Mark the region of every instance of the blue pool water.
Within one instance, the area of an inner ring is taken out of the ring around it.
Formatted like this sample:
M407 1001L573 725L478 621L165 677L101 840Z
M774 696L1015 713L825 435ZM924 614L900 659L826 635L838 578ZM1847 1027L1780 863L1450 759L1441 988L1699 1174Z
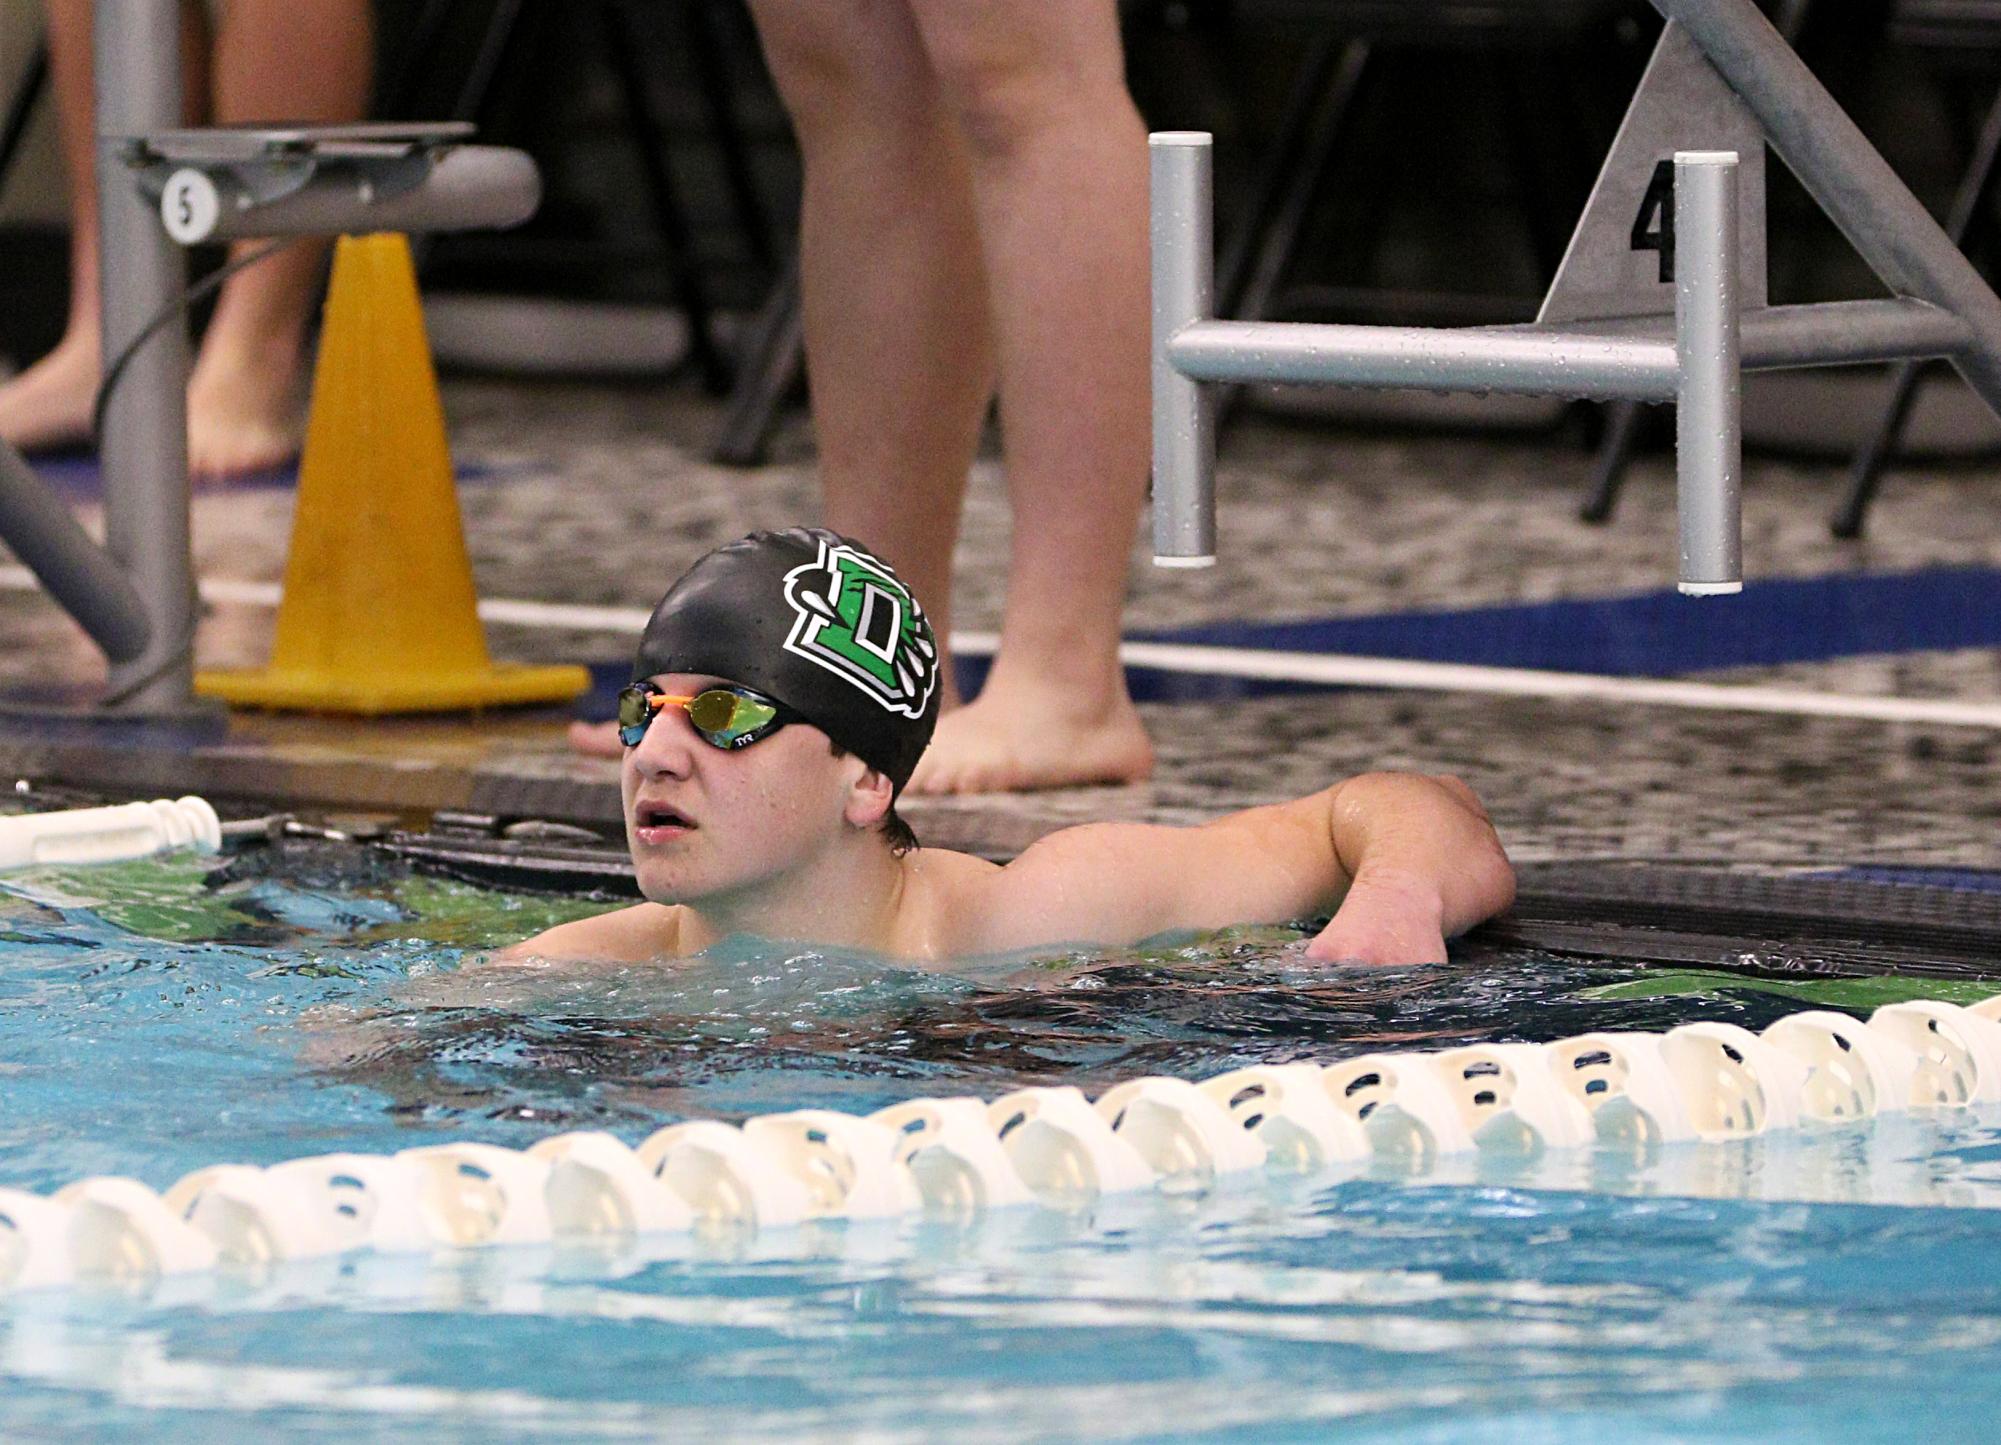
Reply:
M1601 1438L1981 1438L2001 1397L2001 1210L2001 1117L1965 1113L1634 1160L1576 1157L1428 1178L1265 1179L1198 1197L1132 1197L1074 1216L1028 1210L961 1231L912 1220L722 1247L670 1239L621 1253L505 1249L420 1259L361 1258L168 1282L145 1296L77 1290L0 1299L0 1438L304 1437L841 1438L1539 1439L1574 1429ZM1145 1071L1202 1076L1243 1062L1728 1017L1755 1027L1802 1006L1856 1007L1948 987L1895 981L1779 985L1473 950L1431 971L1318 970L1303 964L1294 932L1268 928L1115 953L993 960L954 974L732 942L686 969L481 970L464 962L577 906L492 894L309 851L215 868L182 860L13 877L0 897L0 1184L48 1190L88 1173L127 1173L159 1188L199 1165L472 1137L518 1146L569 1128L606 1128L631 1142L675 1119L819 1105L864 1111L916 1094L996 1094L1026 1081L1101 1085Z

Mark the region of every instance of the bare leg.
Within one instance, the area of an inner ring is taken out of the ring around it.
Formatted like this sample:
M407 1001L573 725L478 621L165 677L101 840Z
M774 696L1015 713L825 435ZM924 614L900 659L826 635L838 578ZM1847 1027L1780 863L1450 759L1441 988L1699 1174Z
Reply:
M1146 480L1148 412L1144 129L1125 89L1114 0L1041 0L1034 4L996 5L987 0L910 0L934 70L966 136L998 345L1001 411L1014 529L1002 645L988 686L973 704L947 717L911 786L919 792L965 792L1139 779L1151 772L1153 752L1128 694L1117 653L1128 560Z
M924 602L941 637L950 632L951 563L964 487L993 384L989 317L966 159L902 0L760 0L753 7L770 65L797 131L805 166L801 237L809 384L829 525L879 549Z
M304 339L316 301L326 242L299 243L231 278L219 298L190 381L190 467L198 475L224 475L281 466L297 452L303 420ZM368 0L231 0L215 49L214 80L217 120L324 123L355 120L365 112L372 66L372 18ZM232 258L258 243L238 243Z
M829 525L879 550L922 600L942 641L949 635L952 557L964 487L993 382L986 293L963 145L940 99L904 0L754 0L753 9L773 74L794 122L805 163L801 245L809 378ZM571 741L582 751L616 755L615 731L606 725L576 726Z
M50 0L46 8L53 86L70 212L70 292L64 334L50 353L0 387L0 435L17 448L33 451L88 442L92 405L99 378L101 352L92 44L92 0ZM206 42L195 7L183 7L183 52L189 59L182 79L192 114L198 111Z

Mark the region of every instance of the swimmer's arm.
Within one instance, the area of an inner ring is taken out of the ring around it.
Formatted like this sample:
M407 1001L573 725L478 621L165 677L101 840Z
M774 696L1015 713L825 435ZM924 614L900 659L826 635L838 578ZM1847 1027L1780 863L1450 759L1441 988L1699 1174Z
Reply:
M1384 773L1357 777L1330 790L1331 836L1349 882L1334 918L1308 946L1308 956L1321 960L1384 963L1443 961L1445 940L1506 909L1514 901L1515 875L1487 812L1470 787L1456 777Z
M1513 900L1514 877L1488 816L1468 787L1456 779L1385 773L1360 776L1296 802L1250 809L1192 828L1107 823L1071 829L1041 839L1007 867L973 882L962 919L964 952L996 952L1063 942L1126 943L1166 931L1284 920L1337 909L1329 925L1308 946L1309 957L1379 963L1425 963L1445 958L1444 940L1503 909Z
M679 907L648 902L564 923L487 957L488 964L516 964L534 961L587 960L605 962L640 962L679 957Z

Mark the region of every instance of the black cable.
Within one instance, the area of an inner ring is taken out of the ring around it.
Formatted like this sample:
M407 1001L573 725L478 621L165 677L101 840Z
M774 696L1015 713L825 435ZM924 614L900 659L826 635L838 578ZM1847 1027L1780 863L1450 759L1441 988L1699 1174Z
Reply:
M310 237L302 235L275 239L254 251L227 264L186 289L151 318L123 348L105 371L93 401L90 431L93 443L101 453L104 412L112 394L138 350L167 324L182 317L197 302L238 273Z
M169 672L192 657L196 625L191 621L189 625L156 665L137 678L128 681L122 686L99 699L97 705L98 710L111 709L128 700ZM190 598L189 614L191 618L199 611L199 598L197 594Z

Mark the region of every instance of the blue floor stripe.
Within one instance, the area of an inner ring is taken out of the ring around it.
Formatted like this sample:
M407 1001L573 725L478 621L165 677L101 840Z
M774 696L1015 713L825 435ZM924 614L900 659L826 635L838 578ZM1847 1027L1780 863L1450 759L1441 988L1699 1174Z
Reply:
M1807 876L1837 880L1887 883L1895 885L2001 894L2001 871L1994 870L1927 867L1922 865L1866 865L1813 873Z
M76 448L39 453L27 459L39 479L72 502L89 502L101 499L102 479L97 456L86 449ZM280 467L233 476L216 482L198 484L198 489L219 492L239 492L295 489L297 482L297 462L289 462ZM466 462L455 466L456 481L461 484L497 481L536 470L530 464Z
M1749 582L1737 597L1690 599L1666 590L1617 597L1279 622L1228 622L1134 635L1167 642L1439 661L1626 676L1662 676L1725 668L1828 660L1848 656L2001 646L2001 568L1953 567L1894 574L1856 574Z

